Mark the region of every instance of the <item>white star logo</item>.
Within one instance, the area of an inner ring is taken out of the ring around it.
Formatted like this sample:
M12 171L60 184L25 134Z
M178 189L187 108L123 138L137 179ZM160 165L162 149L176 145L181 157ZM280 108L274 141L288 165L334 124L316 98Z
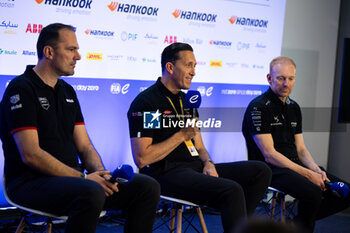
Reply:
M151 121L152 122L158 118L161 114L161 112L160 114L158 109L156 112L151 114L153 117Z

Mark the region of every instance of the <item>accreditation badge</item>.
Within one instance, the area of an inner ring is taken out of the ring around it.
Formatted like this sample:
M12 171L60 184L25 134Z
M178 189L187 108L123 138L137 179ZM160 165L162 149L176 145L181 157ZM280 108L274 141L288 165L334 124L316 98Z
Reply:
M189 141L185 141L185 143L188 149L192 156L199 156L199 154L196 149L191 140L187 140Z

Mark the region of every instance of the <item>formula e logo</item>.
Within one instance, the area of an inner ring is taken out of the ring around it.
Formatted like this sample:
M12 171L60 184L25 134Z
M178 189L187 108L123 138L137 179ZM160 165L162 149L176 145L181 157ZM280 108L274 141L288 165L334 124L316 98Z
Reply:
M212 95L213 91L213 86L212 86L208 88L207 88L204 86L200 86L196 89L200 92L201 96L206 96L208 97Z
M198 102L199 100L199 95L193 95L189 100L189 102L193 104Z
M160 129L161 123L160 118L161 114L158 109L156 112L152 111L153 112L144 112L143 119L143 128L146 129Z
M120 94L118 93L126 94L128 93L130 85L129 83L125 84L123 87L118 83L113 83L110 88L110 92L113 94Z

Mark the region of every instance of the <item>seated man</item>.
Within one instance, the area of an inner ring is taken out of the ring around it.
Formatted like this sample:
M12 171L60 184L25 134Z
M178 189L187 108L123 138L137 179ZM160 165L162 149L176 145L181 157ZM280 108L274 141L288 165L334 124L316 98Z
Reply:
M289 94L291 93L295 80L296 65L292 59L281 56L272 60L270 64L270 72L267 77L270 87L265 93L252 100L245 112L242 129L248 149L248 158L251 160L259 160L264 161L272 168L272 177L271 186L280 190L298 199L298 214L294 220L309 232L313 232L315 220L323 218L347 208L350 204L350 195L343 199L339 198L331 194L324 181L336 182L341 180L325 171L324 169L317 166L310 154L304 143L302 132L302 120L300 107L296 102L289 98Z
M162 74L156 83L138 95L131 104L128 115L131 143L134 159L141 172L149 175L158 180L161 186L161 194L190 201L199 204L215 208L221 211L224 232L231 233L238 221L248 214L252 214L257 206L270 182L270 169L261 162L246 161L233 163L219 164L214 164L210 158L203 144L200 132L195 127L183 128L176 127L152 129L143 128L143 117L152 112L154 119L159 117L160 113L176 115L181 119L174 117L172 121L179 122L186 112L192 112L185 105L185 95L180 89L189 89L195 73L196 60L191 46L183 43L174 43L165 48L161 56Z
M78 44L73 26L55 23L47 26L40 33L37 44L38 62L36 66L28 66L24 73L10 82L4 94L0 107L0 132L5 158L5 173L8 195L13 202L25 207L39 210L57 215L67 215L66 232L76 233L78 232L91 233L95 232L100 212L104 210L112 210L121 209L126 210L126 221L124 232L136 233L145 232L151 233L160 193L159 184L153 179L144 175L136 175L130 184L120 185L110 182L110 172L105 170L100 157L91 143L85 128L84 121L76 94L73 88L63 80L58 79L62 76L73 75L76 62L81 58L78 52ZM89 173L85 174L75 169L78 165L78 156Z

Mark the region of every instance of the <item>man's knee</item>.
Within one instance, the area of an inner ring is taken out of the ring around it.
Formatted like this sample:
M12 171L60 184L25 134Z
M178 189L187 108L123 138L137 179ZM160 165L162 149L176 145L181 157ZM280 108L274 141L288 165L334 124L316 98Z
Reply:
M149 196L149 198L154 198L152 199L158 200L160 195L160 184L153 178L149 176L139 174L137 177L138 181L138 186L140 191L144 192L144 194Z
M245 198L244 191L242 187L242 186L237 183L233 183L229 185L228 185L226 190L222 192L219 196L223 203L229 204L243 203L245 202Z
M82 187L81 192L79 196L79 202L83 203L89 206L90 209L102 210L103 207L105 202L106 197L105 192L102 186L96 182L88 180L86 180L85 185Z
M318 186L314 185L310 187L309 187L305 190L304 190L298 199L303 203L307 204L305 205L313 206L314 208L318 208L320 205L322 201L322 195L323 197L322 191Z
M265 181L265 183L269 185L271 181L272 173L271 169L270 168L266 163L259 161L251 161L253 165L258 173L257 178L263 181Z

